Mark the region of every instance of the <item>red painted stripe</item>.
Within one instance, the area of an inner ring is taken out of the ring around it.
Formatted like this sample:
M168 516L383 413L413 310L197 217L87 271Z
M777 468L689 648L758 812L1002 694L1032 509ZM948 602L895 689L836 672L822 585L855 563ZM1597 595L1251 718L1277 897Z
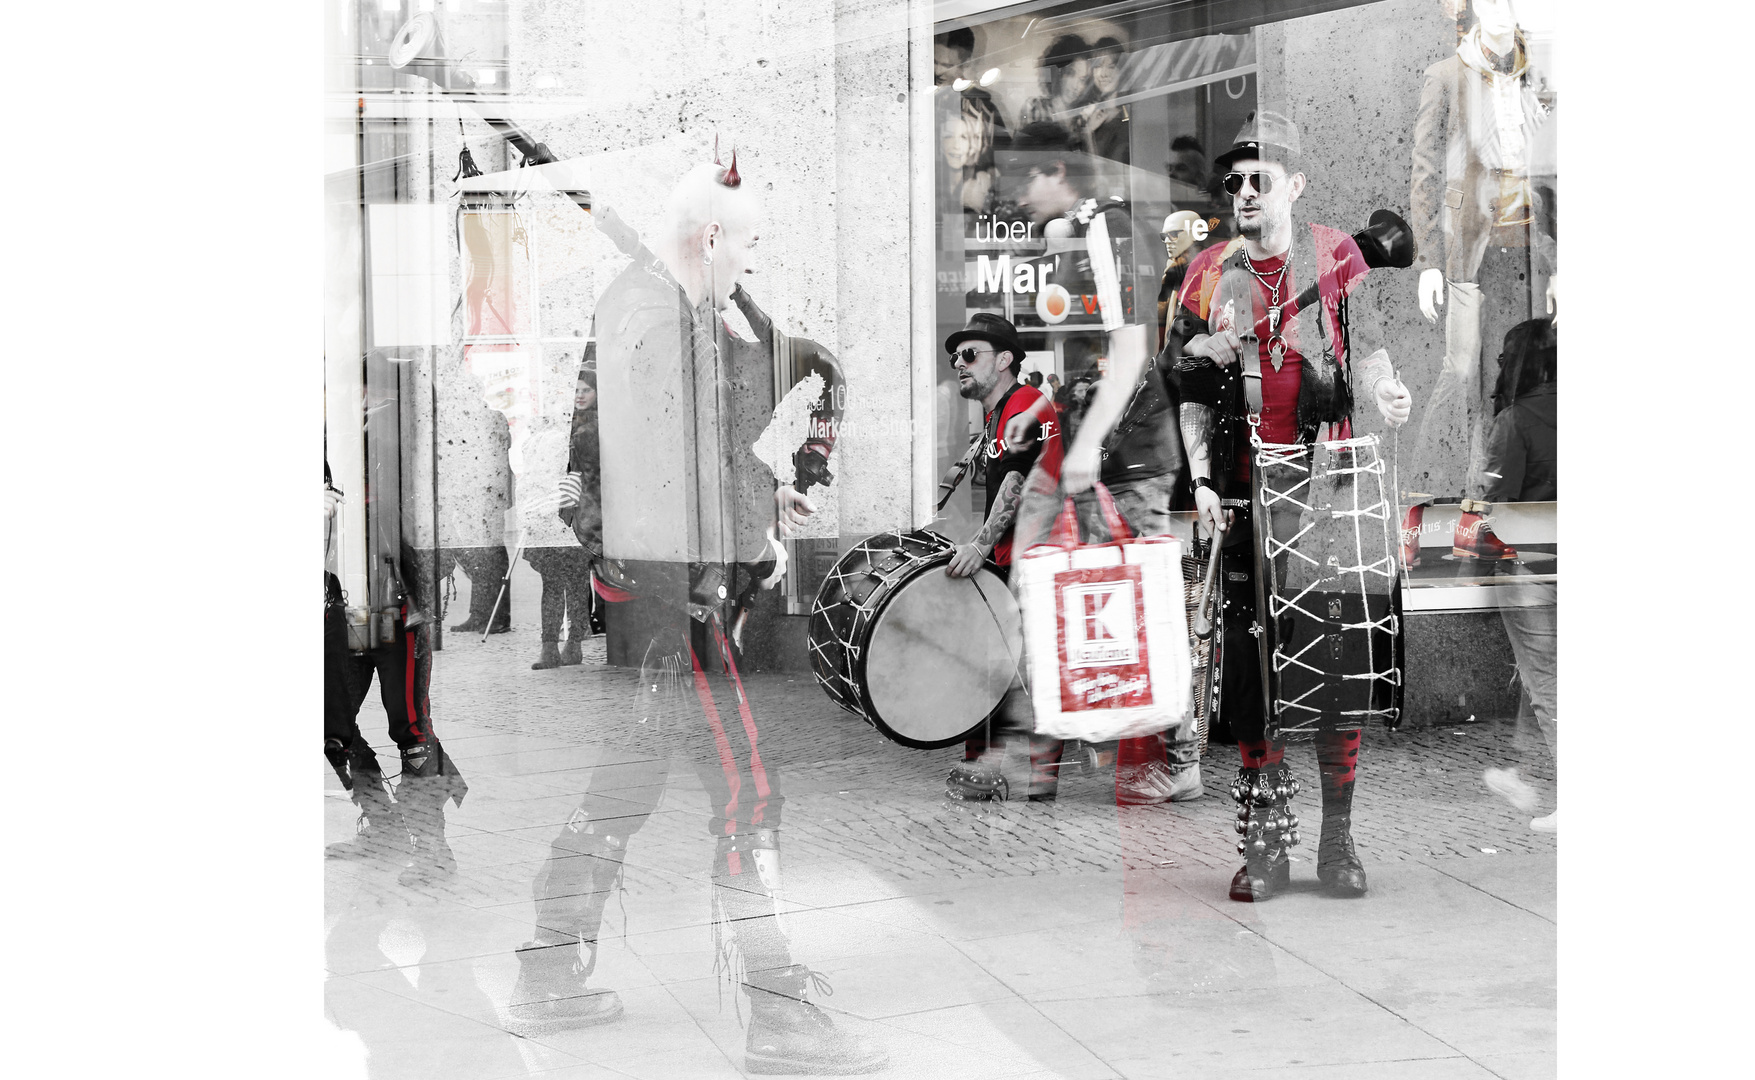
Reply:
M699 660L691 646L690 655L698 699L713 732L719 753L722 770L728 782L729 794L727 803L722 814L726 821L725 833L732 836L735 832L734 815L741 791L741 782L729 743L712 697L711 689Z
M751 770L758 798L752 810L751 823L758 824L762 822L770 793L770 787L757 745L758 735L755 723L726 639L721 629L715 623L714 630L738 694L740 717L750 746Z
M404 633L406 650L405 669L405 705L410 733L415 736L416 743L425 743L426 735L419 721L420 714L416 708L416 694L415 690L416 674L415 635L406 631L407 608L403 607L402 612L405 623Z
M598 596L609 602L623 602L633 599L633 594L602 582L594 576L592 582L594 590Z

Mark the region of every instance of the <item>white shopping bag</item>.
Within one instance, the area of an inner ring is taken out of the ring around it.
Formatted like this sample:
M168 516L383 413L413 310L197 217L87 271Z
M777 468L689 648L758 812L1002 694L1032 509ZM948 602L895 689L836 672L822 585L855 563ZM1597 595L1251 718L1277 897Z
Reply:
M1096 742L1138 737L1163 731L1191 715L1191 654L1182 571L1183 543L1176 537L1133 538L1100 484L1096 491L1113 539L1105 543L1080 544L1071 499L1049 540L1020 556L1014 571L1018 576L1030 689L1038 734Z

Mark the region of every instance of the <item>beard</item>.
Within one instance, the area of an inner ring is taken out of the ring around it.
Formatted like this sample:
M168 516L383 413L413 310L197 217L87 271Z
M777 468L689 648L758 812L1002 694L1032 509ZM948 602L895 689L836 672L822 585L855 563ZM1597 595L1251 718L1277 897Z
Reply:
M972 400L982 400L997 384L998 380L996 376L984 385L979 380L972 377L967 383L959 380L958 387L959 397Z
M1261 208L1259 204L1248 208L1256 211L1256 216L1253 222L1245 223L1240 211L1233 211L1239 235L1253 239L1259 239L1263 232L1265 221L1265 215L1261 213Z

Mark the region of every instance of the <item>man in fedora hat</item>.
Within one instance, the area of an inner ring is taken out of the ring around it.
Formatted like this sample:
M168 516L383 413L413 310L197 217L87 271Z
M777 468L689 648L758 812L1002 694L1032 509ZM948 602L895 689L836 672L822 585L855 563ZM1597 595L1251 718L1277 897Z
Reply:
M1239 237L1201 252L1188 266L1167 338L1176 363L1181 423L1201 524L1210 536L1224 521L1221 697L1243 759L1230 791L1241 808L1237 824L1246 861L1231 883L1232 900L1263 901L1286 887L1290 872L1288 848L1298 843L1297 821L1288 805L1299 786L1285 761L1279 711L1270 716L1264 697L1263 636L1278 633L1282 622L1258 610L1258 579L1270 569L1265 562L1317 544L1304 533L1329 528L1327 515L1311 512L1302 528L1297 509L1284 499L1274 504L1270 522L1253 520L1255 509L1226 509L1223 495L1247 495L1253 483L1252 439L1285 446L1351 438L1351 388L1372 398L1388 424L1406 423L1411 401L1382 349L1356 359L1344 303L1368 267L1356 241L1336 228L1294 223L1293 206L1306 187L1298 128L1278 112L1252 113L1215 166L1233 203ZM1315 726L1323 810L1318 876L1332 895L1363 896L1367 880L1350 835L1352 793L1363 716L1333 711L1316 713ZM1293 301L1310 281L1319 285L1317 296L1302 313ZM1256 543L1256 532L1269 527L1274 544ZM1278 696L1278 667L1268 689Z
M1013 551L1013 530L1027 474L1037 465L1053 476L1060 474L1061 442L1052 403L1035 388L1018 381L1016 373L1026 353L1011 322L996 314L979 312L945 341L961 397L981 402L985 418L976 457L984 471L986 498L984 521L970 541L959 545L946 570L951 577L968 577L987 564L1003 578L1009 576ZM1003 718L988 733L967 739L965 759L947 778L947 796L962 801L983 801L1004 795L998 764L987 753L990 747L999 752L1014 734ZM1022 705L1017 687L1012 688L1004 715L1007 719ZM1010 424L1018 416L1026 419L1022 425Z

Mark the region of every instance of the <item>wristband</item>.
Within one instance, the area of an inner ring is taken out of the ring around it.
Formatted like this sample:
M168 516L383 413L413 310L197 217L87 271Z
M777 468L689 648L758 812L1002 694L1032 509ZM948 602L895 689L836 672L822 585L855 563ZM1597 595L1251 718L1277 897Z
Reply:
M1216 495L1220 493L1217 485L1211 477L1195 477L1193 481L1194 486L1197 490L1203 487L1213 490Z

